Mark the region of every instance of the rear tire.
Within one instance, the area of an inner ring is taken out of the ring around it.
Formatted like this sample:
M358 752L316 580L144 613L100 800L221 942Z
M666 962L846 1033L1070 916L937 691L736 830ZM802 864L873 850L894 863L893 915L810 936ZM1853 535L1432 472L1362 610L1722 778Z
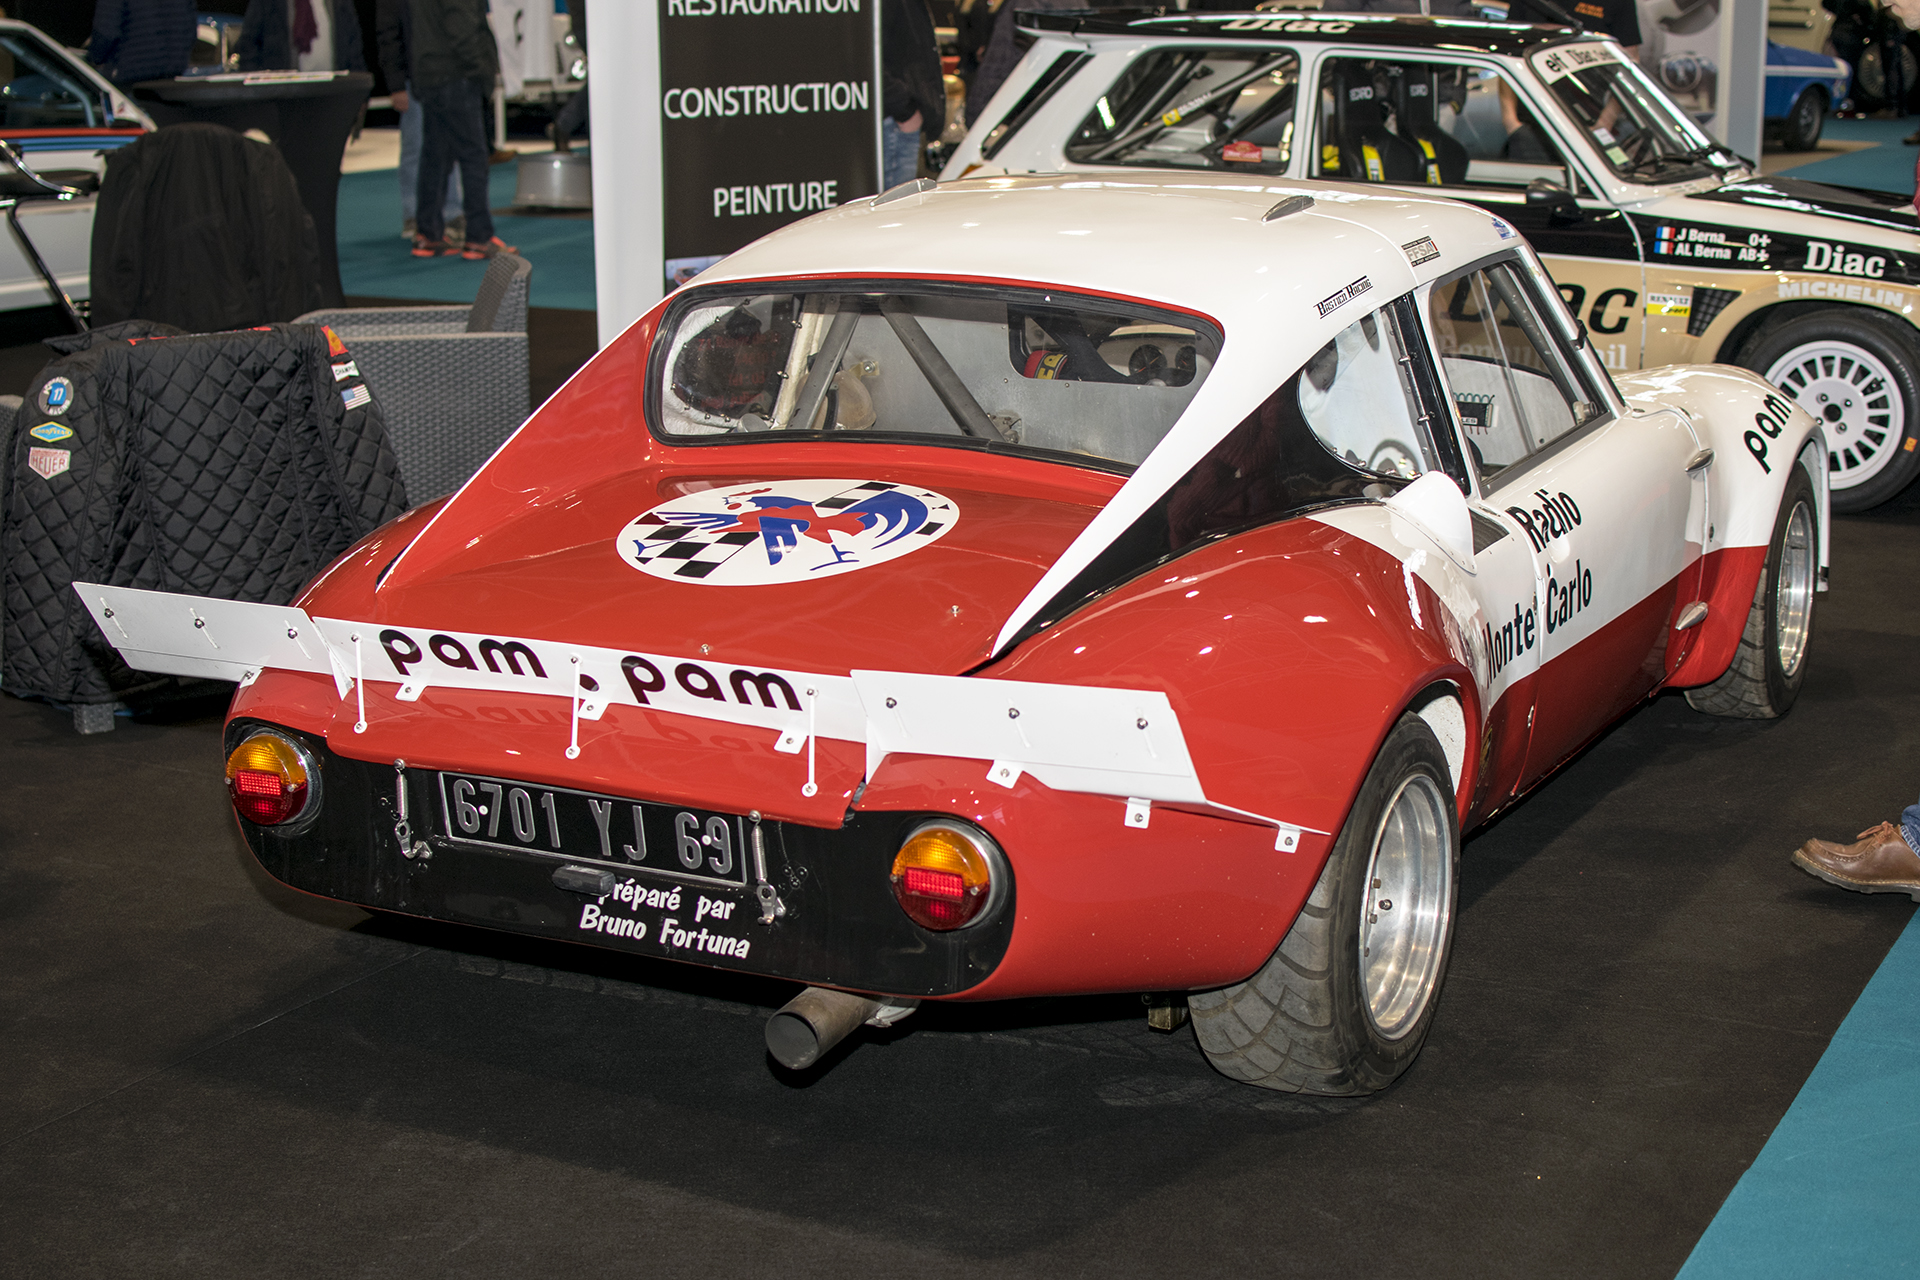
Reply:
M1819 536L1818 513L1813 486L1804 469L1796 464L1784 494L1767 554L1733 663L1719 679L1708 685L1686 691L1687 701L1697 711L1732 718L1775 718L1788 712L1805 681L1812 632L1817 585Z
M1388 1087L1411 1065L1431 1025L1450 950L1460 839L1450 768L1430 727L1411 714L1396 725L1369 771L1311 896L1275 953L1248 981L1188 997L1198 1043L1216 1069L1236 1080L1276 1090L1336 1096L1364 1095Z
M1912 327L1860 308L1829 308L1799 316L1763 332L1740 353L1737 363L1760 374L1822 423L1829 449L1828 474L1832 510L1838 513L1860 511L1892 499L1920 473L1920 367L1912 353L1916 338Z
M1792 152L1816 151L1823 130L1826 108L1825 97L1819 88L1808 86L1799 94L1782 123L1782 143L1785 150Z

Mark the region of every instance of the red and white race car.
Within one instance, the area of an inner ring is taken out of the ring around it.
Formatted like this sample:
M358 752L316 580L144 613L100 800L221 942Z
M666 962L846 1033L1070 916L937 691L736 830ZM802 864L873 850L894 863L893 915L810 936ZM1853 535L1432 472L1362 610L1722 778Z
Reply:
M1449 951L1461 835L1519 797L1642 698L1678 686L1704 711L1763 717L1785 712L1804 678L1815 596L1825 583L1826 443L1816 422L1746 371L1682 366L1610 378L1524 241L1497 216L1442 199L1335 184L1145 173L912 184L811 218L734 254L635 324L549 401L462 492L371 534L286 608L77 585L104 632L137 668L240 679L228 726L228 776L246 840L268 872L296 888L363 906L794 980L811 988L768 1023L775 1058L804 1066L853 1026L898 1020L919 1002L1122 991L1154 992L1163 1025L1189 1006L1202 1049L1229 1076L1273 1088L1348 1095L1384 1088L1410 1064L1431 1022Z

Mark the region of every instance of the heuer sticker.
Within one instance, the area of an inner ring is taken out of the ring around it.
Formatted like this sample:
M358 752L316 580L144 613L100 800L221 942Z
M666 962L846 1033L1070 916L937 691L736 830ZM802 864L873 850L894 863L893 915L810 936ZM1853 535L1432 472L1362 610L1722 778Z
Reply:
M337 382L360 376L356 361L348 360L342 363L336 363L331 366L334 380Z
M1769 262L1772 237L1764 232L1748 232L1743 242L1732 238L1737 232L1662 224L1655 228L1653 251L1658 256L1682 258L1765 269Z
M56 476L68 471L71 464L71 450L34 447L29 449L28 464L31 470L50 481Z
M1887 261L1886 256L1853 246L1809 240L1803 270L1833 274L1879 279L1884 277Z
M1371 291L1372 285L1369 277L1363 276L1317 303L1316 307L1318 315L1323 318L1349 301Z
M1439 257L1440 253L1431 237L1423 237L1401 246L1408 258L1411 265L1418 266Z
M1649 291L1645 296L1645 314L1653 316L1666 316L1689 317L1691 309L1691 294L1677 294L1657 293Z
M63 414L70 406L73 394L73 385L66 376L56 376L43 385L37 398L37 405L43 413L55 416Z
M1517 234L1511 226L1502 219L1496 217L1491 220L1493 227L1501 240L1514 239Z
M71 428L57 422L47 422L31 429L29 435L44 442L52 443L71 438L74 433Z
M342 398L345 409L351 410L367 405L371 399L370 390L363 384L346 389L342 394Z
M805 479L729 486L692 494L663 503L631 521L618 536L616 548L623 561L643 572L673 581L722 586L772 585L812 580L875 565L906 555L944 536L957 522L957 506L935 491L886 482L845 479Z

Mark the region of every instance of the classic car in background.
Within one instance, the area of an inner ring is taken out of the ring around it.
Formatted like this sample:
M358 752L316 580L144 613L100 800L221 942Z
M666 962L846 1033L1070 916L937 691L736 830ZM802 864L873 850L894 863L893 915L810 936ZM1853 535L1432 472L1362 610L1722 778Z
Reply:
M1853 70L1840 58L1768 41L1764 114L1766 125L1778 131L1783 149L1790 151L1811 151L1817 147L1828 113L1846 101Z
M1904 197L1759 175L1708 137L1612 41L1551 28L1363 15L1182 14L1159 17L1112 11L1093 15L1031 13L1019 19L1037 40L949 162L943 176L1108 169L1222 170L1260 178L1330 177L1444 193L1484 206L1533 242L1609 368L1618 372L1680 361L1727 362L1758 371L1826 424L1835 509L1857 510L1891 498L1920 472L1920 346L1915 346L1920 247L1914 210Z
M150 118L89 65L29 24L0 18L0 138L15 146L25 162L45 179L92 192L105 170L104 155L155 127ZM77 301L89 297L89 255L94 202L90 196L67 203L23 205L20 210L21 226L66 292ZM53 303L44 282L10 234L0 234L0 311L40 307Z
M226 771L244 838L265 869L297 889L362 905L809 984L767 1027L776 1059L803 1067L861 1022L897 1022L921 1001L1143 991L1169 1029L1190 1009L1202 1050L1227 1075L1265 1087L1345 1095L1383 1089L1410 1065L1433 1018L1452 935L1461 833L1506 808L1639 701L1666 687L1719 715L1778 716L1805 680L1816 592L1824 585L1827 445L1821 425L1753 375L1732 368L1662 368L1614 379L1509 221L1435 195L1245 174L1136 172L908 184L790 225L731 256L643 317L576 375L457 495L377 530L285 608L74 584L105 636L138 669L236 679Z

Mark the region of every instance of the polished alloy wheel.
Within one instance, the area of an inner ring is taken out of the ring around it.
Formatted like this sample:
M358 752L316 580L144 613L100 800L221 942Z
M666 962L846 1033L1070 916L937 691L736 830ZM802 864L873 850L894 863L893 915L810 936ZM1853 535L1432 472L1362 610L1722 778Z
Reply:
M1840 340L1822 340L1796 347L1779 358L1763 375L1824 425L1829 451L1829 487L1843 490L1864 483L1892 462L1904 435L1904 407L1891 371L1868 350Z
M1817 550L1814 546L1814 524L1811 509L1806 502L1795 503L1783 532L1775 588L1775 616L1777 652L1781 672L1789 679L1796 673L1804 655L1809 638L1815 589Z
M1359 933L1361 992L1369 1021L1382 1039L1394 1041L1416 1025L1430 1000L1444 961L1453 901L1451 831L1446 808L1449 800L1432 778L1423 773L1407 777L1389 803L1376 834L1368 870L1367 891Z

